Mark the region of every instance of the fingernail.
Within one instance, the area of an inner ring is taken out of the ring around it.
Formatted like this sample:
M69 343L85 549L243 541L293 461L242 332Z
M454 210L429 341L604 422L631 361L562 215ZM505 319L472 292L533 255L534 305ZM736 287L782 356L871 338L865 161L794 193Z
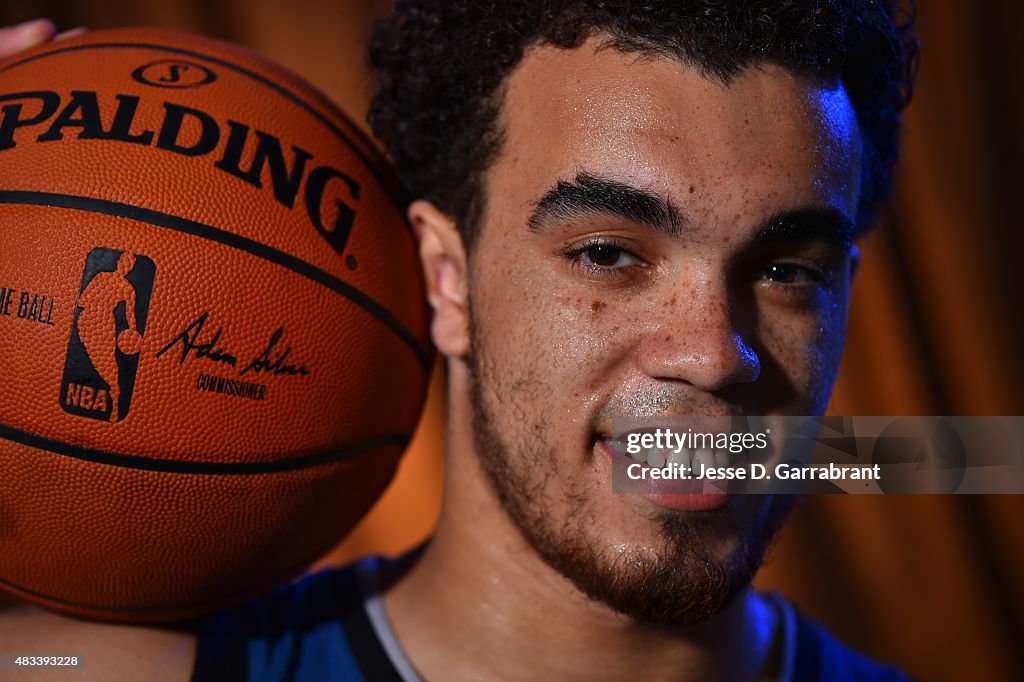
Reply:
M36 19L29 21L23 22L8 29L13 36L15 41L28 47L47 40L55 33L55 27L53 22L48 19Z
M12 27L12 30L22 33L32 33L41 32L52 33L55 29L52 21L45 18L40 18L23 22Z
M54 40L62 40L79 36L87 33L89 29L83 26L82 26L64 31L58 34L54 38Z

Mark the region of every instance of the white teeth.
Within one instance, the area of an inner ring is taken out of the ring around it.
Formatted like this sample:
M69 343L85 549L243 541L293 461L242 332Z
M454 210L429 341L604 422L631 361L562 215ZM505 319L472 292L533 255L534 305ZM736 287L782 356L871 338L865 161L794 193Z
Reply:
M624 439L604 438L604 443L614 451L620 454L625 455L633 459L642 463L646 462L646 452L642 449L635 453L630 452L628 443Z
M715 467L714 455L710 449L698 449L693 454L693 467L698 472L703 470Z
M664 450L660 449L652 449L647 452L647 464L658 469L664 467L666 460L666 454Z
M627 448L628 446L624 440L620 439L615 439L607 438L603 441L612 449L621 454L628 454Z
M728 468L730 465L730 451L718 449L714 451L715 466L719 468Z
M669 455L668 460L669 464L681 467L688 468L691 466L691 457L689 449L684 447L678 452L674 451Z

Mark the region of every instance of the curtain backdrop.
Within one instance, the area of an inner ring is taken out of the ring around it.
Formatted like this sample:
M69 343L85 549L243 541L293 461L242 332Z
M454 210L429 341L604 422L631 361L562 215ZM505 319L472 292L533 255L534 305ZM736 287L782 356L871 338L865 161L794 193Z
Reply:
M1024 47L1016 32L1024 23L1024 5L1015 1L920 0L919 19L923 66L916 99L908 114L905 153L894 202L879 229L866 240L852 308L847 350L830 413L856 415L1024 415L1024 333L1021 254L1024 193ZM852 645L926 679L981 680L1024 679L1024 496L836 496L809 498L797 509L756 582L764 589L778 589ZM3 0L0 25L48 15L65 28L152 25L202 32L238 42L263 52L310 79L362 123L372 86L364 57L368 25L387 5L369 0L144 0L129 2L109 0ZM398 553L429 536L439 509L444 392L440 372L436 372L425 416L395 483L355 532L323 561L336 564L369 552Z

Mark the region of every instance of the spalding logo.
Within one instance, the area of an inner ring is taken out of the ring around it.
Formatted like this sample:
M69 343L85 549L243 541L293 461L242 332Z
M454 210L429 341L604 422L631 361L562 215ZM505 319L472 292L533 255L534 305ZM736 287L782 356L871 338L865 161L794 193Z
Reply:
M132 78L138 82L155 87L181 89L195 88L214 82L217 78L215 73L209 69L197 63L180 60L161 60L146 64L136 69L132 74Z
M15 136L33 134L34 142L43 143L74 138L81 140L107 140L154 147L197 160L210 157L214 167L244 181L256 189L269 189L278 203L293 210L298 202L303 203L309 223L337 253L344 254L356 217L361 193L361 184L337 167L317 164L313 154L287 142L270 133L231 119L219 121L211 114L169 101L160 102L128 94L101 95L96 91L71 90L66 101L57 91L38 90L0 95L0 152L13 149L20 143ZM140 111L160 120L159 126L138 130L136 122ZM29 132L25 129L44 125L46 129ZM328 217L333 205L333 220Z
M125 419L131 403L142 342L145 331L156 268L153 260L141 255L104 248L95 248L88 254L77 301L62 381L60 400L62 408L70 414L114 423Z

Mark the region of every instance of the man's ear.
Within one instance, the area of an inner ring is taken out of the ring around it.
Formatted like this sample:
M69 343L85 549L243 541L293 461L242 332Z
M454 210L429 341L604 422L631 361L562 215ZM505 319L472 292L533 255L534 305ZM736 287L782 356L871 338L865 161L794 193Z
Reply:
M470 349L467 297L468 285L468 263L461 236L454 221L429 202L417 199L408 208L408 216L419 241L419 255L425 279L428 300L434 312L431 329L433 343L443 355L450 357L464 357Z

